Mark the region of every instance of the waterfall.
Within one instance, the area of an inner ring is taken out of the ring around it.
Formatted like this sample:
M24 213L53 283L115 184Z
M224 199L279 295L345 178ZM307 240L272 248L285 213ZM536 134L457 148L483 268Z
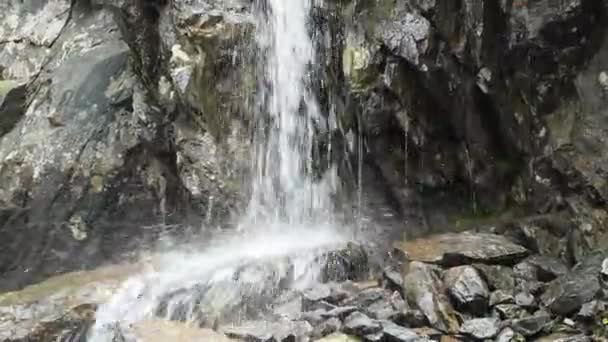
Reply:
M255 136L252 194L245 224L257 223L260 221L289 224L311 224L331 219L331 210L330 195L335 177L331 177L331 172L317 184L311 180L312 161L311 156L314 135L313 124L322 121L318 103L311 89L311 66L316 65L314 46L308 27L311 9L309 1L268 0L258 4L256 11L258 21L256 38L258 59L262 62L258 72L258 91L255 112L257 116Z
M322 252L337 248L344 242L332 221L331 196L337 176L331 168L321 180L312 180L312 151L315 125L320 124L322 116L311 87L311 69L315 63L314 45L308 29L311 7L310 1L274 0L259 1L255 10L257 19L255 52L258 64L258 82L255 105L252 110L256 116L252 157L252 191L249 205L239 224L241 234L217 239L209 243L206 249L188 252L176 251L162 255L152 271L132 278L112 299L98 310L97 319L89 337L95 342L109 342L116 333L116 326L126 326L153 317L196 321L200 319L203 304L208 303L216 315L224 309L231 312L249 296L254 296L256 301L266 300L276 294L276 289L288 279L291 289L309 286L316 281L320 270L318 257ZM253 278L240 276L249 268L254 267Z

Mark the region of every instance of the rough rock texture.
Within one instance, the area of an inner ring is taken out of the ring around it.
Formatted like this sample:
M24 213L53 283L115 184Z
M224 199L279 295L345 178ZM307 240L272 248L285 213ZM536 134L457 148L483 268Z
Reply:
M473 233L467 234L446 234L433 236L426 238L403 242L395 243L395 247L398 251L403 253L405 258L409 260L436 263L444 265L456 265L473 262L483 262L487 263L496 262L511 262L526 255L527 250L523 247L513 243L501 236L491 234Z
M441 281L432 266L416 262L412 262L409 272L404 279L404 287L406 296L409 301L415 304L425 315L432 326L440 330L450 332L456 332L458 328L458 320L450 302L443 290Z
M234 35L246 37L250 25L246 16L231 18L232 28L220 22L209 27L198 13L209 8L203 2L174 1L170 7L161 2L153 6L140 2L45 0L41 1L3 2L0 6L0 151L0 229L2 236L0 262L0 289L14 289L53 273L94 266L133 250L142 243L141 237L154 238L176 223L225 220L236 204L246 151L244 124L239 108L229 104L247 102L231 94L243 92L234 75L223 72L227 56L238 47ZM240 59L232 71L244 77L248 75ZM193 46L200 44L206 52L207 63ZM241 11L244 7L222 9L217 3L216 11ZM211 97L222 102L212 104L205 101ZM206 93L204 98L191 96Z
M449 269L444 276L444 283L448 292L458 306L474 314L481 314L485 313L488 304L488 300L490 293L488 287L475 268L468 266L460 266Z

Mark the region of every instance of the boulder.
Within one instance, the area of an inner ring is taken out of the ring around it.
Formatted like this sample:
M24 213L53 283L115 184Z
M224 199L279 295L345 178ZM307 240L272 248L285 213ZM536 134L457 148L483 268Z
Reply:
M443 290L443 285L437 274L433 266L418 262L411 262L409 272L404 278L404 285L405 293L409 303L413 303L424 313L429 322L433 327L443 331L452 332L456 332L458 328L458 322L456 314L449 300Z
M489 294L489 290L485 282L481 277L476 269L471 266L459 266L447 270L444 275L444 284L450 296L455 302L457 307L478 315L484 314L487 309Z
M460 234L445 234L428 237L405 242L398 242L394 244L395 249L407 260L434 263L446 266L453 266L476 262L491 263L512 263L520 260L528 254L527 249L510 241L505 237L498 235L482 233L462 233Z
M541 297L543 304L553 312L557 314L563 315L571 313L579 309L583 304L592 300L600 290L600 285L597 273L573 272L556 279L550 283Z

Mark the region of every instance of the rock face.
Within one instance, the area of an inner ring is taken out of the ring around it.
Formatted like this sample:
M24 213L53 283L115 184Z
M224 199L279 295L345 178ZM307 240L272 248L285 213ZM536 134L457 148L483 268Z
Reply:
M52 273L93 266L133 250L147 239L165 233L165 227L195 219L225 219L238 199L238 185L247 144L240 143L244 134L240 120L190 94L208 93L206 97L220 99L225 89L200 87L210 83L202 77L215 79L218 85L233 76L220 71L223 56L237 44L218 26L201 33L191 19L205 4L176 1L172 9L161 4L149 7L140 2L46 0L1 3L0 52L0 232L4 237L0 243L0 289L15 289ZM197 64L200 59L193 48L202 38L209 39L204 49L214 50L213 63ZM244 18L232 27L234 34L246 35L248 20ZM230 86L230 92L240 92L242 88ZM218 37L219 45L210 45ZM225 107L231 101L221 100ZM206 123L200 116L205 111Z

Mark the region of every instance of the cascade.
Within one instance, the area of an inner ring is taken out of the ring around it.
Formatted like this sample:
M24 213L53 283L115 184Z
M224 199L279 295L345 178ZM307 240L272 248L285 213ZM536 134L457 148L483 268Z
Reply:
M249 205L238 226L239 236L222 236L211 241L206 249L190 251L174 251L160 255L153 269L128 281L109 302L99 308L90 339L97 342L110 341L120 328L153 317L201 322L201 305L205 303L215 312L206 312L211 316L225 311L238 313L224 317L227 321L237 319L244 313L235 308L249 300L264 301L277 294L277 289L288 279L290 288L303 288L316 281L320 272L319 254L339 246L345 241L333 224L331 198L336 176L332 169L320 180L313 181L311 174L312 169L313 125L322 119L319 106L311 88L310 72L315 62L314 45L308 28L311 5L310 1L268 0L256 4L255 14L257 19L255 56L259 63L257 93L252 110L256 116L253 141L251 196Z

